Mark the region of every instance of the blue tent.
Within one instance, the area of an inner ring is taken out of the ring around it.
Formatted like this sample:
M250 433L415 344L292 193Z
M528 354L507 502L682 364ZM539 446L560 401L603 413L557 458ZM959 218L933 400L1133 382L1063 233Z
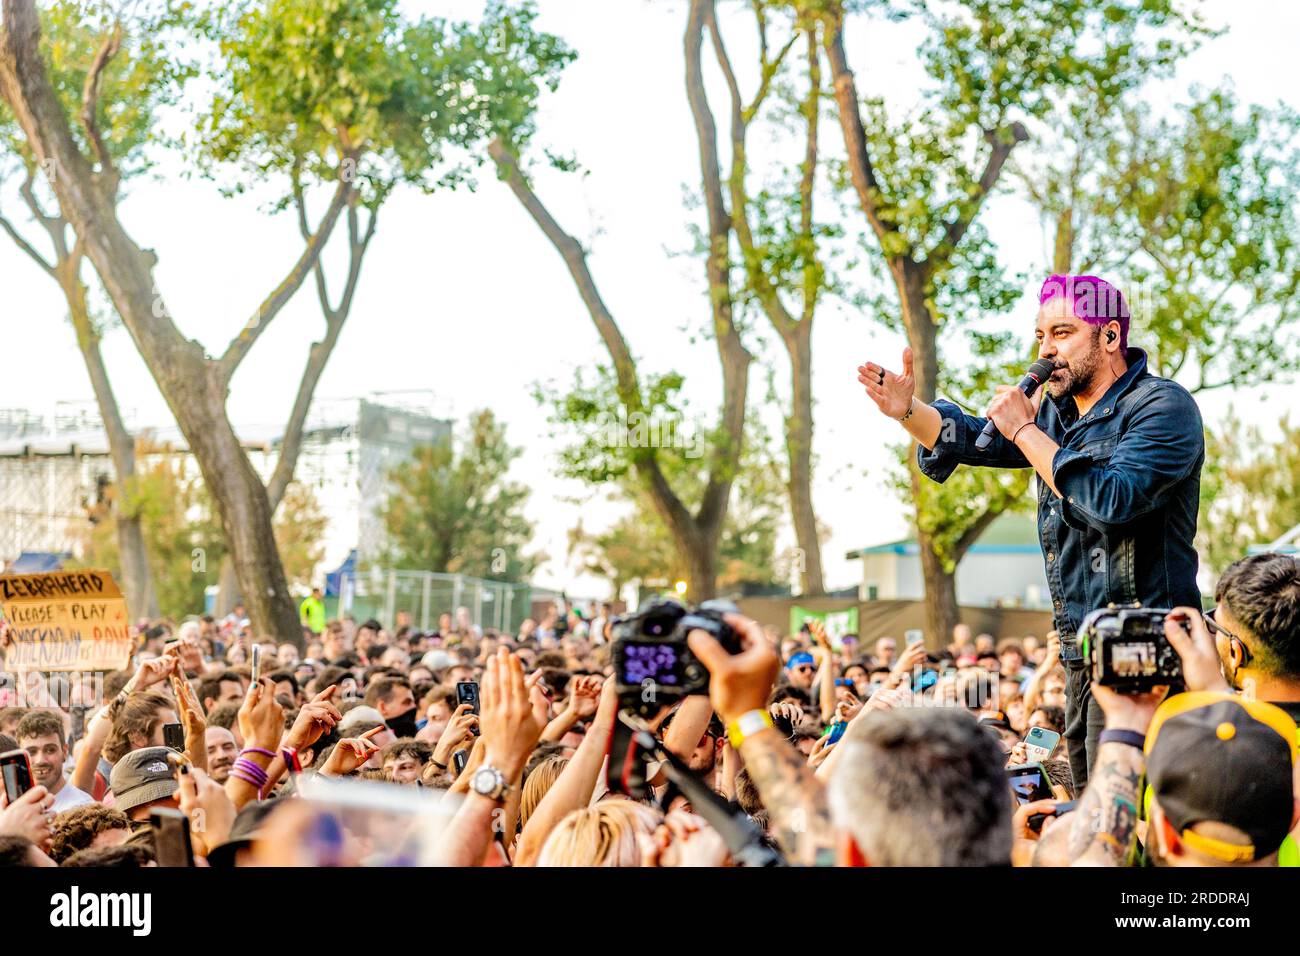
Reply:
M72 558L73 554L66 552L62 553L29 551L24 551L13 563L9 571L15 574L26 574L51 572L60 570L64 562Z
M345 560L338 569L326 575L326 581L325 596L330 597L340 597L344 577L355 579L358 553L356 549L352 549Z

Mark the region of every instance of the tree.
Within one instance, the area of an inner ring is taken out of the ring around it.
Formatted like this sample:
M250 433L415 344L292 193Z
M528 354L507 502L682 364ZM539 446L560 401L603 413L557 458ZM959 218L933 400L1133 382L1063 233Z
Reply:
M53 3L42 12L43 27L50 37L49 56L50 82L65 113L80 116L83 124L72 131L82 137L100 129L100 141L122 181L127 181L151 167L146 147L156 136L154 126L159 110L173 103L189 69L168 59L158 42L159 22L128 33L108 25L103 7L70 1ZM46 253L38 249L42 243L24 235L13 220L0 213L0 228L61 289L104 428L118 488L113 498L116 504L134 497L135 441L126 429L99 345L112 319L98 314L81 271L86 248L72 234L67 218L51 206L35 156L29 148L14 117L0 101L0 184L16 173L20 183L18 191L30 219L45 233ZM116 563L128 607L137 615L158 614L159 602L153 588L147 544L137 517L115 505Z
M114 524L126 518L140 527L155 584L158 613L176 620L203 610L205 588L216 581L216 571L224 551L223 537L212 499L182 454L151 446L147 439L140 440L137 469L130 493L103 519L89 526L80 566L103 567L117 572L121 567Z
M290 173L293 196L314 186L332 189L331 198L297 259L218 358L209 357L198 342L184 338L152 276L157 254L140 248L121 225L116 209L118 172L92 118L86 122L89 154L76 141L51 84L33 0L4 0L0 48L0 96L9 105L67 217L167 402L215 498L242 594L256 628L279 639L300 641L301 631L274 540L271 501L225 414L225 400L235 371L256 341L317 264L320 252L345 209L354 241L357 206L371 209L399 181L431 186L448 181L432 176L443 137L456 146L503 131L526 141L536 91L568 58L560 43L532 33L527 15L512 17L500 3L488 8L499 17L481 31L430 20L404 22L392 0L346 3L339 0L271 0L196 19L195 26L220 37L228 65L216 71L235 85L218 93L203 146L213 160ZM281 458L296 455L291 426ZM314 388L310 359L303 382ZM538 56L510 58L520 47ZM350 275L360 266L354 244Z
M1075 178L1088 184L1070 202L1070 213L1088 224L1081 233L1066 225L1073 242L1057 241L1058 261L1068 263L1077 255L1102 268L1124 268L1135 293L1134 337L1150 347L1153 370L1164 376L1181 378L1192 392L1286 376L1300 366L1300 344L1294 331L1300 312L1300 201L1300 117L1291 109L1242 108L1228 87L1195 94L1170 117L1156 118L1144 103L1128 109L1103 133L1094 133L1090 167L1081 164ZM1040 204L1045 216L1057 211Z
M446 443L414 448L411 460L398 465L390 472L391 491L380 512L389 541L389 567L445 572L512 581L526 581L538 560L524 551L534 530L522 512L530 492L527 487L506 478L510 465L522 452L506 442L505 429L488 409L472 413L458 449Z
M1025 123L1049 111L1054 98L1080 85L1118 84L1166 67L1180 49L1166 37L1150 38L1148 27L1177 33L1189 23L1167 0L1097 4L1051 0L976 0L939 7L919 1L890 6L865 0L800 0L793 5L804 15L819 18L847 157L848 183L866 220L898 301L898 314L881 316L889 325L902 327L914 356L918 401L932 402L940 390L959 396L996 372L1000 378L1026 354L1015 336L1000 336L968 327L967 341L980 368L959 371L940 361L941 343L951 356L963 321L1007 309L1018 290L1002 278L992 244L976 220L1000 183L1009 157L1031 135ZM928 488L909 453L909 477L926 592L926 624L933 640L949 634L957 619L954 571L964 552L1003 509L1023 499L1028 476L962 468L943 488ZM930 33L918 52L929 80L920 109L900 123L891 121L881 100L862 100L848 61L844 27L849 13L877 11L920 18Z
M717 587L723 591L745 584L771 585L788 580L789 555L776 555L777 534L785 512L786 491L769 446L769 441L758 422L751 416L743 454L719 544ZM585 571L607 579L614 597L630 582L639 581L642 587L670 587L687 576L688 568L675 548L671 534L650 499L634 481L625 476L609 494L610 499L631 502L631 510L603 532L588 532L581 521L569 533L569 554ZM674 486L684 489L685 501L696 501L704 486L704 477L685 459L670 459Z
M130 495L105 513L95 515L86 532L81 558L74 566L107 568L117 573L122 565L114 523L129 518L140 528L156 585L157 613L175 620L203 611L206 588L217 582L217 573L224 556L223 537L215 503L186 455L151 445L146 437L139 442L137 473ZM296 481L290 485L275 523L275 535L290 584L304 589L312 584L314 570L323 556L322 540L327 522L312 491Z
M790 402L784 418L788 500L800 558L801 592L820 595L825 589L820 546L820 531L812 499L813 421L811 336L816 310L824 294L836 290L823 246L842 232L837 227L817 222L814 212L820 162L819 131L824 94L818 18L797 14L789 28L789 39L774 51L769 39L772 17L787 13L788 3L757 2L752 4L759 40L757 91L748 100L743 94L724 41L714 1L705 4L705 14L714 52L730 97L730 168L727 179L728 196L747 296L773 327L790 363ZM746 144L748 133L774 90L791 103L798 120L790 119L803 154L797 167L788 163L789 173L766 182L755 195L746 184L752 163ZM786 89L779 79L796 46L806 68L806 91ZM689 81L693 88L704 89L698 61L693 61Z
M285 490L274 520L274 529L277 546L289 585L293 588L305 591L320 584L315 573L324 557L324 538L329 522L310 486L299 481L292 481Z
M1281 435L1269 440L1257 426L1244 426L1230 411L1220 429L1206 431L1206 462L1202 472L1197 539L1198 550L1216 578L1231 563L1246 555L1251 546L1269 544L1300 524L1300 426L1291 424L1289 416L1281 421Z
M684 40L688 99L697 138L707 229L705 267L711 336L717 349L721 370L721 405L717 426L707 434L705 487L693 509L667 475L663 455L678 452L626 432L610 433L609 420L636 423L656 436L680 417L680 409L669 403L682 384L675 372L648 376L644 385L629 343L602 298L580 243L560 226L533 189L520 164L521 144L501 135L488 146L500 176L562 258L610 358L612 373L594 395L577 391L559 406L574 413L564 420L578 432L578 447L591 451L604 464L591 468L569 453L570 475L597 482L630 474L652 502L671 534L677 554L686 568L691 598L699 600L715 594L719 543L742 449L751 355L742 340L737 320L731 242L734 223L727 207L718 152L716 122L700 77L704 33L712 6L711 0L691 0Z
M312 239L307 203L308 186L350 178L356 183L345 204L348 265L338 299L332 302L320 257L311 268L325 324L325 336L311 345L267 494L274 512L294 472L314 391L351 310L363 262L376 228L380 208L399 185L429 193L468 181L468 160L459 152L502 130L523 142L531 135L532 112L539 89L552 84L570 56L559 39L534 30L535 10L528 3L517 9L492 1L477 26L428 19L409 26L401 20L395 3L379 0L358 4L305 5L298 0L278 0L272 3L215 8L197 18L198 29L221 46L223 56L214 73L218 91L202 121L201 164L212 177L232 167L244 173L225 188L233 193L268 173L279 173L287 187L274 208L293 208L304 242ZM234 604L234 568L224 567L218 610ZM350 38L344 47L336 46L339 36Z

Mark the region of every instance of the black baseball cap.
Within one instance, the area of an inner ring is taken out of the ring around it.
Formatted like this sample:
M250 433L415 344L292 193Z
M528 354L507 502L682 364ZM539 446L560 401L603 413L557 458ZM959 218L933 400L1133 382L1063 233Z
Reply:
M211 849L207 858L209 865L213 867L234 867L238 851L248 847L259 837L265 821L269 814L280 805L281 801L277 799L251 801L239 810L232 824L227 842Z
M1297 723L1277 706L1228 693L1194 692L1175 695L1160 706L1151 723L1146 739L1147 773L1153 799L1188 847L1223 862L1242 863L1268 856L1278 850L1291 827L1294 805L1292 776L1298 748ZM1189 829L1206 820L1226 824L1248 835L1250 843L1238 844L1212 838Z

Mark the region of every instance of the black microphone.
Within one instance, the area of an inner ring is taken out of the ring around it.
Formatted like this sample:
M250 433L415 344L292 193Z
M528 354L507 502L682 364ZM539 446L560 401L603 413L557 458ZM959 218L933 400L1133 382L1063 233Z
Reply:
M1031 397L1039 386L1049 378L1056 368L1053 362L1047 359L1039 359L1030 366L1021 382L1018 386L1027 397ZM975 446L977 450L983 450L988 447L997 431L997 426L991 418L986 424L980 436L976 439Z

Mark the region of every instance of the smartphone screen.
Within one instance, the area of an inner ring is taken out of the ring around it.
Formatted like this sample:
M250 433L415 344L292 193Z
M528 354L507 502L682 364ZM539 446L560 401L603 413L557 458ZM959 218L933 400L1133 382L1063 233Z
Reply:
M1009 784L1017 802L1020 805L1044 799L1052 799L1054 795L1042 766L1036 763L1006 767Z
M183 726L179 723L169 723L163 725L164 746L179 752L184 752L185 748L185 742Z
M1029 729L1024 739L1026 754L1029 760L1039 762L1049 759L1059 743L1060 734L1044 728L1034 727Z
M193 855L188 820L181 811L170 808L155 808L150 811L150 824L153 831L156 858L158 867L193 867Z
M258 644L253 644L251 651L251 681L255 684L260 681L261 655L261 646Z
M467 703L471 704L471 712L476 715L480 714L479 691L479 685L476 681L457 682L457 706Z
M923 642L924 638L924 632L920 629L909 629L905 631L905 641L906 645L910 645Z
M32 787L34 783L28 753L23 750L13 750L0 755L0 774L2 772L7 801L11 804L19 798Z

